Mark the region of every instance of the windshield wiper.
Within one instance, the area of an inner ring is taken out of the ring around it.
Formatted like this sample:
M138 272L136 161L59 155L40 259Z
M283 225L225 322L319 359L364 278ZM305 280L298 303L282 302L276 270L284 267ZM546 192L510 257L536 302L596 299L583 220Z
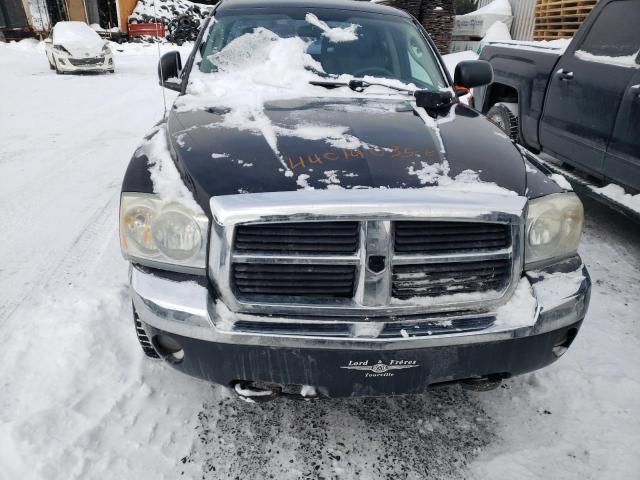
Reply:
M412 89L390 85L384 83L370 82L360 78L356 78L347 82L343 82L335 80L312 81L308 82L313 85L322 86L328 88L335 88L345 86L356 92L362 92L366 88L370 86L382 86L388 88L414 96L418 107L422 107L428 110L439 110L451 106L454 102L454 96L449 90L435 91L427 89Z
M313 85L326 87L327 88L333 88L345 86L356 92L361 92L366 88L370 86L380 86L392 89L398 91L410 94L412 94L416 91L408 88L399 87L378 82L370 82L360 78L355 78L347 82L343 82L335 80L319 81L310 81L309 83Z

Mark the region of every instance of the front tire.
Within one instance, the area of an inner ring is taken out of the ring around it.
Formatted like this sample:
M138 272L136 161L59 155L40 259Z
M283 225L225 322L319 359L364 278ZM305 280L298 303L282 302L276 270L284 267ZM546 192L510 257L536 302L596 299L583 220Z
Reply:
M492 106L490 110L486 113L487 118L493 122L497 126L504 131L511 140L515 141L519 141L519 120L517 115L518 109L518 104L516 103L499 102Z
M137 338L143 352L147 357L156 359L160 358L158 354L153 347L151 342L143 328L140 320L135 308L133 308L134 326Z

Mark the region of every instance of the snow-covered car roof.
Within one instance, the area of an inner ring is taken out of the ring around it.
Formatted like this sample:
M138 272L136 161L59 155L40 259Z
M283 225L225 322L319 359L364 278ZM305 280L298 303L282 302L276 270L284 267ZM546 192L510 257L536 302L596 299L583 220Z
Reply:
M54 45L59 45L72 44L80 46L85 46L90 48L99 46L104 42L96 32L86 24L84 22L74 21L62 21L64 22L59 22L54 26L52 39Z

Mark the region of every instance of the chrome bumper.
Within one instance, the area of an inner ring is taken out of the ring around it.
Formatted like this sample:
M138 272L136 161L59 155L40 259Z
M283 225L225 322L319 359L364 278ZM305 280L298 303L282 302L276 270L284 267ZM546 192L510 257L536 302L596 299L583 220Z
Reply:
M379 322L361 319L354 321L353 337L312 336L283 334L248 333L234 330L234 323L248 315L232 313L219 301L212 299L206 286L193 280L178 281L157 275L134 266L130 267L130 284L134 306L142 322L158 330L182 336L214 343L291 348L353 349L378 351L411 349L484 343L537 335L569 326L583 319L589 304L591 283L588 273L578 256L541 271L526 273L537 306L527 314L519 311L516 303L511 310L518 318L513 322L498 321L481 330L443 333L435 335L405 337L377 338L375 332L382 331ZM252 320L270 322L283 320L278 318L250 315ZM489 312L470 313L465 316L485 315ZM518 302L516 294L509 302ZM428 321L438 321L431 316ZM442 322L448 321L443 315Z

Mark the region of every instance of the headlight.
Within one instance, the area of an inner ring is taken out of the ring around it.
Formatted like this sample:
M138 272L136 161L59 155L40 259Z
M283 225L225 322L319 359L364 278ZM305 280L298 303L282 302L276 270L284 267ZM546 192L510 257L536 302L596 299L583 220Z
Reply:
M67 55L71 55L71 53L64 47L60 45L54 45L54 47L52 47L60 53L63 53Z
M557 193L530 201L526 225L526 236L525 263L529 266L536 266L550 263L575 254L581 237L583 224L584 214L582 203L574 193Z
M110 53L111 53L109 46L106 43L103 45L102 52L107 54Z
M166 203L155 194L123 193L121 198L120 217L120 234L122 251L125 258L144 265L171 270L199 273L206 268L206 239L208 228L208 219L203 213L192 211L178 203Z

